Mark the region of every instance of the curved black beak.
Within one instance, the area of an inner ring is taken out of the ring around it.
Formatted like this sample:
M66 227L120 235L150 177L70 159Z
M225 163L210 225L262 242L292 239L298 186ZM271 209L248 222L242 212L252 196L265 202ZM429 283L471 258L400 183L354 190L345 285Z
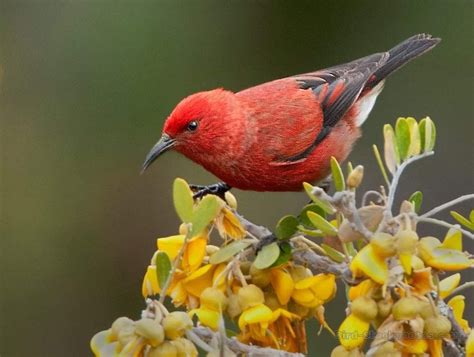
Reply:
M163 153L173 147L175 143L174 139L173 139L166 134L163 134L159 141L155 144L146 157L146 158L143 164L141 173L143 173L153 162L155 160Z

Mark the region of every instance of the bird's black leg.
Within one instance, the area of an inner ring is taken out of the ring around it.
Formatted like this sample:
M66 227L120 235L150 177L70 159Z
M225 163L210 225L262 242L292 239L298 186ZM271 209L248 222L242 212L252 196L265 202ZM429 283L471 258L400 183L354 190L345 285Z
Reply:
M206 195L209 194L213 194L218 196L222 198L224 198L225 193L231 189L231 187L227 184L223 182L219 182L219 183L203 186L205 185L192 185L194 184L189 185L189 186L194 193L193 198L201 198Z

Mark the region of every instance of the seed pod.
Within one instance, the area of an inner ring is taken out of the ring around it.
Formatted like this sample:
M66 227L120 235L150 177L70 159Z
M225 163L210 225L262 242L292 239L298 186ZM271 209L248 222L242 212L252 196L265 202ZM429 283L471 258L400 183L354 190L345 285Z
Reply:
M136 334L146 338L151 346L155 347L161 344L164 340L164 330L161 324L157 321L153 319L144 318L136 322L135 326L135 330Z
M175 339L183 336L186 330L192 328L193 324L190 318L187 313L180 311L173 311L163 319L162 323L165 333L166 337L169 339Z
M361 296L352 301L351 306L351 311L354 315L367 322L372 321L377 315L378 311L377 304L374 300L370 298L365 296Z
M433 307L430 302L426 301L420 301L420 308L419 313L422 318L426 320L427 319L434 316L438 313L438 311L434 311Z
M237 295L238 297L239 304L242 310L245 310L251 307L264 303L264 294L262 290L255 285L251 284L240 288Z
M425 338L432 339L439 339L450 336L449 335L452 327L451 323L448 318L442 315L438 315L436 316L430 317L425 320L424 330L424 334Z
M419 300L413 297L403 297L394 304L392 308L392 314L396 320L406 320L411 319L415 317L419 314L420 308Z

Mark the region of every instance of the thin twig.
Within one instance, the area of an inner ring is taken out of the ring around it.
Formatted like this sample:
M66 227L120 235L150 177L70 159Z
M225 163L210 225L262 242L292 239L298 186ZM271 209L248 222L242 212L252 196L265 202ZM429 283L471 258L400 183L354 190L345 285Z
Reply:
M386 207L388 213L392 216L392 208L395 196L396 190L397 189L399 180L405 168L412 163L419 160L434 154L434 150L429 152L426 152L420 155L415 156L411 157L402 163L397 169L393 176L389 189L389 194Z
M469 281L471 282L467 282L459 286L451 292L448 296L449 297L454 296L458 294L462 291L466 289L474 287L474 281Z
M225 337L225 343L229 349L236 353L243 354L250 357L266 357L270 356L275 357L304 357L304 355L299 353L294 353L276 349L245 344L238 341L237 339ZM205 327L195 327L192 331L197 335L204 341L211 341L214 337L216 333Z
M459 225L455 224L451 224L447 222L440 220L432 218L428 218L416 217L415 215L415 219L419 222L422 222L429 223L441 226L448 228L453 228L458 230L471 239L474 239L474 234L466 230L462 229Z
M383 196L380 192L373 190L368 190L370 191L366 191L363 196L362 199L361 205L364 206L366 206L366 202L368 198L370 195L374 195L378 197L379 200L383 202L384 201L384 197Z
M443 210L448 208L452 206L467 200L474 199L474 194L467 194L469 195L464 195L436 207L420 216L420 217L425 218L432 216Z

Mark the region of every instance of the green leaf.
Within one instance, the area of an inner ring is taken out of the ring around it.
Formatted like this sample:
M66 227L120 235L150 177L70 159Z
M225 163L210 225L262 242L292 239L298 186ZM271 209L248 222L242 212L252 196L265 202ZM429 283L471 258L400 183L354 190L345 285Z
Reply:
M305 206L304 206L302 210L298 216L298 219L302 225L309 227L313 227L313 225L309 219L307 215L307 212L311 211L316 213L323 217L324 218L326 218L326 212L319 206L316 204L312 203Z
M470 230L474 231L474 222L472 222L457 212L455 211L450 211L451 216L458 222L462 225L470 229ZM470 216L473 216L472 211L471 212Z
M202 232L218 214L221 207L220 206L216 196L212 195L207 195L199 202L198 206L194 209L193 217L191 221L192 225L190 235L192 237L196 236Z
M214 265L222 263L227 261L235 255L250 246L253 242L246 240L240 240L238 241L234 241L222 248L221 248L216 252L210 256L209 262Z
M264 269L270 267L278 258L280 254L280 249L277 242L274 242L270 244L263 247L258 254L253 264L257 269Z
M275 233L278 238L281 239L287 239L291 237L297 230L297 227L299 223L298 219L295 216L289 215L282 217L277 224Z
M304 181L303 185L306 192L313 202L323 209L326 213L331 214L335 213L335 211L333 207L327 202L322 201L318 198L312 193L313 187L312 185Z
M352 173L353 167L353 166L351 162L349 161L347 164L347 175L350 175L351 171Z
M337 229L333 226L327 220L316 213L308 210L307 215L309 219L314 226L319 229L325 234L331 236L333 236L337 235Z
M421 191L416 191L410 196L409 201L413 203L415 212L418 213L420 210L422 203L423 199L423 195Z
M345 181L343 173L341 168L336 158L335 157L331 157L331 162L330 162L332 174L332 178L335 186L336 191L343 191L345 188Z
M345 256L340 252L328 245L323 243L321 246L328 256L330 258L334 261L340 263L344 261L345 260Z
M165 252L158 252L155 259L157 278L160 288L163 288L169 276L171 269L171 264L170 260L168 256Z
M474 209L472 210L471 211L469 217L470 220L473 224L474 222Z
M227 327L226 331L226 335L229 339L230 338L238 336L238 333L235 331L231 329L228 329Z
M373 148L373 150L376 160L378 164L383 177L388 187L390 184L390 182L383 163L381 157L380 153L377 146L374 143Z
M288 242L284 242L280 244L280 254L277 259L271 266L271 267L275 267L284 264L288 262L292 255L292 251L291 246Z
M319 230L314 230L308 229L305 227L301 225L299 225L298 228L299 231L304 234L313 237L324 237L325 235L324 233Z
M428 116L420 121L419 126L421 146L421 150L424 152L429 152L433 150L435 144L436 138L436 128L434 123Z
M193 203L194 205L193 195L186 181L180 178L175 178L173 185L173 200L175 209L181 221L187 223L191 221L193 216Z
M396 140L397 146L401 161L403 161L408 157L410 144L410 133L409 126L405 118L398 118L395 129L396 135Z
M393 175L396 170L398 165L400 164L400 160L397 148L394 130L390 124L386 124L383 129L384 137L384 155L385 163L389 171Z
M354 247L353 242L345 242L347 243L343 243L348 253L351 257L355 257L357 253L357 252Z
M408 156L415 156L420 154L421 150L421 144L419 126L417 122L414 118L410 117L406 119L409 127L410 137L410 143L408 152Z

